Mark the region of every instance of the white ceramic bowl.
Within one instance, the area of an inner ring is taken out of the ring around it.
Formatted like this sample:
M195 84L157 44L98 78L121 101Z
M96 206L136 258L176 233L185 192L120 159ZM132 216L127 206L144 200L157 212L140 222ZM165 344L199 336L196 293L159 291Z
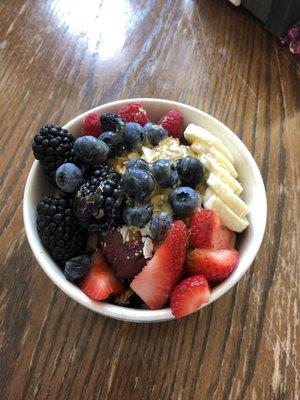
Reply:
M262 178L256 163L247 148L233 132L223 124L208 114L193 107L172 101L157 99L143 98L139 99L130 99L112 102L92 109L68 122L64 127L70 131L74 136L78 135L82 122L86 115L92 112L102 113L110 111L116 111L125 104L134 101L142 102L151 121L157 121L163 113L172 108L178 109L183 115L186 123L192 123L200 125L222 139L234 156L235 164L239 174L239 179L244 189L243 198L250 208L250 212L248 216L250 224L247 230L243 234L239 248L240 258L237 266L231 275L224 281L212 290L210 301L205 306L213 302L234 286L249 268L258 251L262 241L265 229L267 211L266 194ZM28 240L35 257L44 271L53 282L70 297L86 307L100 314L125 321L138 322L154 322L174 319L169 308L158 310L145 310L126 308L103 302L97 302L92 300L87 296L75 285L66 280L61 270L52 259L42 245L37 232L36 223L36 205L43 195L49 193L50 187L45 179L39 163L35 161L28 176L24 192L23 213L25 228Z

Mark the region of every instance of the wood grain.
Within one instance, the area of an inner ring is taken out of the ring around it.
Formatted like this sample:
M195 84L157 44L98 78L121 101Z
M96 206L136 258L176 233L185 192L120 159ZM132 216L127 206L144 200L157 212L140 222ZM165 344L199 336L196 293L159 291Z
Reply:
M0 166L1 289L0 296L0 398L6 400L29 399L99 399L146 400L150 399L183 400L195 399L292 400L299 398L299 236L300 147L299 134L300 114L299 65L251 15L222 0L160 0L111 0L80 2L65 0L1 0L0 5ZM266 235L261 249L251 269L229 293L202 311L180 321L148 325L122 323L96 315L68 298L54 286L38 266L27 244L22 221L22 194L25 180L33 160L31 153L31 139L39 126L47 122L63 124L72 117L94 106L110 101L129 97L159 97L177 100L198 107L220 119L239 135L253 154L262 172L267 191L269 212Z

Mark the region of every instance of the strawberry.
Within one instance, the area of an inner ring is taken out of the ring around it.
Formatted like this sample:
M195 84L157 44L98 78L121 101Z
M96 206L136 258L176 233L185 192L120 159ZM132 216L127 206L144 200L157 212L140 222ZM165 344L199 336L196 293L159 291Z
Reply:
M80 136L90 135L91 136L98 137L102 132L101 133L100 115L99 115L95 113L91 113L85 117L82 128L80 134Z
M198 310L200 306L209 301L210 295L210 289L207 281L205 277L201 275L196 275L191 277L184 280L177 285L173 291L170 298L170 304L173 315L177 318L185 316Z
M221 226L219 233L218 240L213 244L213 248L216 249L234 249L235 245L236 235L236 233L230 230L226 227L225 226Z
M118 112L118 114L121 118L127 122L134 122L138 123L142 126L144 126L149 120L145 110L143 109L141 104L139 103L132 102L123 106Z
M188 234L184 221L178 220L171 225L165 238L156 251L153 257L131 283L132 290L137 293L150 308L155 309L159 309L165 304L182 273L186 255L186 251L188 243Z
M207 249L195 249L188 254L186 267L188 275L194 275L203 274L209 282L215 283L222 281L228 277L231 273L235 267L238 261L239 255L238 251L234 249L229 250L225 249L221 250Z
M225 227L221 225L221 221L215 211L211 210L198 208L191 216L189 225L190 231L190 243L192 248L205 248L222 249L226 248L229 249L234 248L236 234Z
M103 300L111 295L122 294L125 290L122 284L117 278L113 272L107 265L105 260L100 250L93 253L91 260L91 268L88 274L81 280L79 284L79 288L87 295L94 300Z
M183 135L184 127L184 122L182 114L179 111L175 110L171 110L166 113L166 114L162 116L158 123L160 125L166 130L168 131L169 135L175 138L179 138Z

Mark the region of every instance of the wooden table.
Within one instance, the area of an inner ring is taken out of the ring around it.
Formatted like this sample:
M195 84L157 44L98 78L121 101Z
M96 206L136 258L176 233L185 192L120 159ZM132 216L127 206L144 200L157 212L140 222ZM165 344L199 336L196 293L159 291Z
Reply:
M299 67L293 57L279 45L254 17L222 0L130 1L2 0L0 4L0 77L1 231L0 386L1 400L36 399L115 399L130 400L167 399L184 400L193 399L290 400L299 399L299 284L299 205L300 151L299 134L300 114ZM32 163L31 140L39 126L47 122L62 124L91 107L113 100L128 97L159 97L177 100L200 108L220 119L239 135L251 151L260 167L268 193L268 223L263 245L250 270L233 289L214 304L187 318L173 322L154 324L128 324L101 317L77 304L58 290L40 269L31 252L25 236L22 218L22 197L25 180Z

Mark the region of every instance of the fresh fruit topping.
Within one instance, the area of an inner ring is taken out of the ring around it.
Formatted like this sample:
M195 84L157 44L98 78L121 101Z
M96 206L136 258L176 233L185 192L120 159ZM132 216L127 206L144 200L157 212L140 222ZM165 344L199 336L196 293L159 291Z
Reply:
M198 184L204 180L204 171L202 163L197 159L193 157L188 156L181 159L177 161L177 169L180 179L182 185L187 186L194 188Z
M137 293L150 308L155 309L159 309L165 304L182 273L185 260L188 241L188 233L185 225L183 221L177 220L170 227L167 235L150 260L138 275L134 279L130 285L133 291Z
M215 211L211 210L204 209L198 208L200 209L195 210L190 219L189 227L190 231L190 244L192 248L201 248L224 249L233 249L235 244L236 233L221 225L220 219Z
M170 304L173 315L177 318L183 317L196 311L204 304L208 302L210 297L210 289L207 281L205 277L201 275L196 275L186 279L181 282L176 286L171 295L170 300Z
M221 139L216 136L205 129L201 127L191 123L187 127L184 132L184 136L187 141L191 144L198 143L205 145L203 146L213 147L223 154L226 158L230 160L230 162L234 162L233 156L226 146L223 143Z
M212 210L206 210L199 208L195 210L191 216L189 225L190 233L190 244L192 248L213 248L218 244L221 227L221 223L219 218L217 214Z
M76 139L74 143L74 152L77 158L86 166L97 166L103 163L107 158L109 151L107 144L100 140L92 136L83 136Z
M99 229L105 231L112 226L118 226L122 223L121 216L121 212L123 205L123 197L121 189L121 177L113 167L105 166L100 166L94 170L88 179L77 192L75 200L75 211L82 225L92 229L97 228L93 225L97 223Z
M150 204L143 204L145 205L134 206L136 207L131 206L125 207L123 211L123 220L126 225L131 225L136 226L141 228L145 226L150 220L152 216L154 207Z
M56 183L58 187L58 188L67 193L72 193L78 190L81 185L82 185L83 181L83 176L81 170L75 165L71 163L67 163L63 164L57 169L55 177L56 177Z
M158 124L162 126L169 134L170 135L175 138L179 138L183 135L184 127L184 123L182 114L179 111L175 110L170 110L161 118Z
M89 273L80 281L79 286L82 291L87 295L94 300L100 301L105 299L112 295L120 294L126 291L122 284L115 275L113 271L109 268L106 262L104 257L100 251L96 251L91 257L91 267Z
M123 227L121 228L111 230L104 240L102 248L103 253L108 263L115 272L117 277L121 279L133 279L142 269L146 263L146 260L143 253L144 244L140 232L133 232L128 229L128 227Z
M235 232L241 232L249 226L249 222L246 217L240 217L231 210L212 190L208 188L205 193L204 200L203 204L206 209L212 209L217 213L221 220L223 225L229 229Z
M223 180L219 178L217 174L211 173L210 174L207 180L207 183L211 190L237 215L242 218L249 213L249 208L247 205Z
M145 110L143 109L141 104L139 103L132 102L123 106L118 112L118 114L121 118L127 122L134 122L138 123L143 126L148 122L149 122L149 119L147 115Z
M173 221L172 216L167 212L163 211L153 217L150 223L149 228L150 234L152 238L158 240L162 240Z
M225 183L238 195L240 195L243 190L243 186L239 183L237 179L235 179L231 173L215 160L213 156L209 154L202 154L200 157L201 162L210 173L214 173L216 175ZM197 153L198 143L194 143L191 147L192 150Z
M216 243L214 243L213 248L216 249L234 249L235 245L236 237L236 233L230 230L226 227L225 226L221 226L219 233L218 239Z
M179 181L179 179L175 164L172 161L164 159L160 159L155 162L154 163L152 167L154 177L158 185L164 188L171 188L177 185Z
M55 184L55 174L58 167L67 162L73 163L77 164L75 155L73 151L74 137L69 134L67 130L55 125L48 124L43 126L35 136L32 146L34 157L39 160L48 179Z
M85 248L87 239L86 231L80 226L76 217L73 211L73 201L68 198L56 198L52 196L46 196L37 204L37 228L42 244L49 252L53 259L63 266L66 261L78 255L82 254Z
M123 136L118 132L109 131L102 133L99 137L99 139L103 141L108 146L109 150L108 157L110 158L118 155L119 156L123 152L125 148Z
M215 283L220 282L227 278L231 273L235 267L238 261L239 255L238 251L234 249L229 250L227 249L220 250L208 249L194 249L188 254L187 261L187 271L188 275L203 274L209 282Z
M80 134L80 136L85 136L87 135L97 137L101 134L101 130L100 115L96 113L91 113L85 117L82 128Z
M123 131L124 127L124 122L117 113L109 112L101 115L100 120L101 120L101 124L102 132L112 131L115 132L121 133Z
M158 125L156 125L150 122L148 122L143 128L143 137L144 143L149 144L153 146L157 146L162 139L168 136L168 132L162 127Z
M124 173L123 178L123 188L125 193L133 198L142 199L146 198L153 190L155 186L154 178L150 172L141 169L135 168L131 168Z
M170 204L175 216L184 218L190 215L196 208L200 206L201 201L200 196L197 192L189 187L179 187L174 189L170 195L169 200Z
M81 255L71 259L66 262L64 270L64 274L67 280L71 282L73 282L80 279L90 270L91 264L90 257L86 255Z
M150 172L151 170L150 166L147 161L141 158L134 158L129 161L128 162L126 166L126 170L130 170L131 168L135 168L144 170Z
M125 124L124 133L124 138L126 149L130 151L135 150L135 149L140 150L142 146L142 135L143 129L141 125L137 123L133 122L129 122Z

